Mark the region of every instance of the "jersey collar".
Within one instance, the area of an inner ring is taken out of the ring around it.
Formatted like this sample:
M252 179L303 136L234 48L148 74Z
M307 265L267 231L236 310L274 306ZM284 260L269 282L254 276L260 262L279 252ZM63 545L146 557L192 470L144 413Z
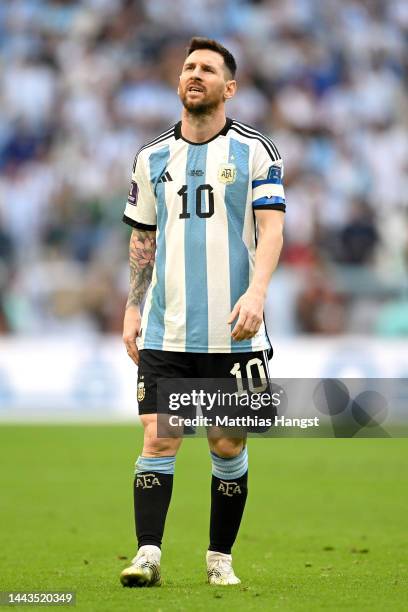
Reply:
M214 140L218 137L227 135L228 131L230 128L233 120L227 117L226 122L224 126L221 131L216 134L208 140L203 142L198 142L200 143L190 141L183 137L181 131L181 120L175 126L175 138L176 140L180 139L191 145L204 145Z

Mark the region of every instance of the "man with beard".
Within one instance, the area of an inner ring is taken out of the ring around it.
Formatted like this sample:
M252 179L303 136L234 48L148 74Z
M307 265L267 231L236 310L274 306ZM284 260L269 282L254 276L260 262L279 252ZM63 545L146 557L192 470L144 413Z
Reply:
M180 78L178 93L183 105L181 121L140 149L134 163L131 188L123 219L133 228L130 243L130 291L125 313L123 339L130 357L138 366L138 397L140 418L144 428L144 446L136 464L134 484L134 507L138 552L131 565L121 573L123 586L152 586L160 584L161 543L172 490L176 455L182 438L157 436L157 381L161 378L198 378L267 379L270 347L263 320L264 302L269 281L277 264L282 245L282 232L285 203L282 181L282 161L274 143L255 129L225 117L225 104L236 92L236 63L230 52L216 41L194 37L190 42ZM230 585L240 583L232 568L231 549L238 532L247 496L248 456L245 439L223 436L209 440L212 465L210 539L207 555L207 571L209 584ZM146 293L142 318L140 308Z

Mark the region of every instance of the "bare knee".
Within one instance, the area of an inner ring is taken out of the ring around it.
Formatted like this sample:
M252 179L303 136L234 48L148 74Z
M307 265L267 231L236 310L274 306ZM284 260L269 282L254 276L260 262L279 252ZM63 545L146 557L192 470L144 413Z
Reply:
M232 458L238 456L241 452L243 448L244 444L244 440L239 438L216 438L209 440L210 449L218 456L224 458Z
M171 456L176 455L180 444L175 442L177 441L173 439L163 438L145 437L143 447L142 455L145 457L152 457Z
M157 415L145 415L141 417L144 428L144 439L142 455L145 457L153 457L172 456L176 455L181 443L181 439L177 438L159 437L157 434Z

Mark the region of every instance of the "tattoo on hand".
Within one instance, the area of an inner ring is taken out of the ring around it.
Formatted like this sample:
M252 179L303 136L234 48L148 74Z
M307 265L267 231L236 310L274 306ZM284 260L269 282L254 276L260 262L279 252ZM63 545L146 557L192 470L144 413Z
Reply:
M156 232L143 230L133 229L130 241L129 250L130 274L130 290L126 308L132 305L140 305L151 281L155 259L156 245Z

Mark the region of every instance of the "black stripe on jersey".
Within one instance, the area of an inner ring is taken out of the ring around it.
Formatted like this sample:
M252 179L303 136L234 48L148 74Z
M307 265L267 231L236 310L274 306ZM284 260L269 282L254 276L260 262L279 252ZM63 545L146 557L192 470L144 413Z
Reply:
M268 210L278 210L284 212L286 211L286 205L284 204L270 204L266 205L253 207L254 212L255 211Z
M270 146L269 143L267 143L258 136L245 132L240 129L237 128L237 126L232 126L231 129L235 131L239 134L248 138L258 140L263 146L267 152L272 162L276 161L281 158L277 158L274 152Z
M270 140L263 136L258 132L251 132L246 129L239 124L233 124L230 128L243 136L250 138L259 140L266 150L271 158L272 161L274 162L281 159L280 155L275 145Z
M263 146L267 152L272 162L276 162L281 157L277 157L269 144L258 136L253 134L248 133L250 132L245 132L240 129L237 128L237 126L232 126L231 129L235 131L239 134L248 138L258 140Z
M164 132L154 139L141 147L136 154L133 165L133 172L135 172L136 165L138 156L140 152L149 147L159 143L170 138L174 136L174 134L175 126Z
M234 123L238 126L245 131L245 130L253 134L258 136L268 142L272 147L274 151L277 156L277 160L281 158L280 154L276 146L272 140L272 139L257 130L251 126L248 125L241 122L237 121L234 120Z
M160 135L156 138L145 145L143 145L139 151L139 152L156 144L164 140L171 138L174 134L174 125L173 127Z
M247 123L242 123L239 121L237 121L238 125L239 125L244 128L247 128L249 131L259 135L270 143L278 158L279 159L281 159L281 155L278 150L278 148L271 138L265 134L263 134L254 128L250 125L245 124Z
M122 220L127 224L136 229L138 229L146 231L154 231L158 228L157 227L156 225L149 225L140 223L136 221L125 215L124 214Z

